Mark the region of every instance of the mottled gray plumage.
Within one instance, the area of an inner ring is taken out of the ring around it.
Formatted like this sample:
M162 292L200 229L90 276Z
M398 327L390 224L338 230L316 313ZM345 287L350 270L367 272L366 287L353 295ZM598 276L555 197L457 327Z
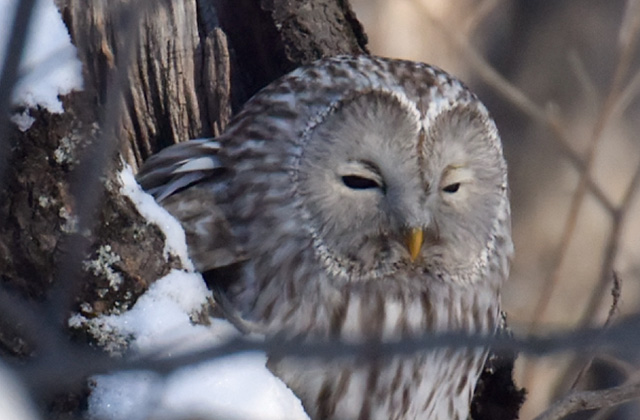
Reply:
M240 267L228 291L229 301L243 318L259 326L265 333L316 338L337 337L348 340L375 339L386 340L444 330L494 333L499 314L501 285L507 277L512 250L506 168L499 137L487 110L464 85L439 69L420 63L363 56L325 59L297 70L268 86L250 100L219 139L193 141L174 146L149 159L138 179L185 227L192 257L199 271L214 270L231 265ZM317 362L288 359L270 361L270 368L294 390L313 419L467 419L472 392L486 353L480 350L442 350L409 357L400 357L357 364L352 361Z

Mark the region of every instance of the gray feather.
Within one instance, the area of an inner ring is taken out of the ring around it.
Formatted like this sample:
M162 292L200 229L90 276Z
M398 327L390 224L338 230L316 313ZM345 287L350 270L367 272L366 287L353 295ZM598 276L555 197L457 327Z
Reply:
M204 272L237 263L244 260L244 254L233 235L227 218L217 202L217 192L224 183L224 177L227 170L222 164L218 156L220 144L212 139L196 139L167 148L147 161L138 175L137 180L144 189L155 197L162 206L180 221L185 232L190 256L197 270Z

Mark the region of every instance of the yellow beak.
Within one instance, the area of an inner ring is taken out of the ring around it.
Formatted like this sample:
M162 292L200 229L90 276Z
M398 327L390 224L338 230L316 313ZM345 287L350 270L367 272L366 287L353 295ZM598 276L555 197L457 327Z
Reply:
M420 252L423 242L424 238L423 234L423 230L418 228L412 228L407 234L406 240L407 242L407 247L409 251L411 260L412 262L415 261Z

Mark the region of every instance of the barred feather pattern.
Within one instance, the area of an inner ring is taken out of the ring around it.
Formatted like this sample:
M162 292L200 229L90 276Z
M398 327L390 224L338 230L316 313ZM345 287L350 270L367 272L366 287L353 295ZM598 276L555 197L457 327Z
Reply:
M427 64L365 56L327 58L295 71L266 87L247 103L220 138L196 140L177 145L148 160L137 179L183 224L195 266L203 272L238 265L226 294L235 312L267 335L327 339L388 341L432 332L453 331L493 334L500 309L500 288L507 277L512 251L506 165L498 133L485 107L460 81ZM293 358L269 359L269 366L301 399L312 419L467 419L471 397L487 351L480 349L442 349L409 356L358 357L325 361ZM424 242L416 259L411 257L404 238L414 227L424 232ZM366 180L363 188L346 186L344 174Z

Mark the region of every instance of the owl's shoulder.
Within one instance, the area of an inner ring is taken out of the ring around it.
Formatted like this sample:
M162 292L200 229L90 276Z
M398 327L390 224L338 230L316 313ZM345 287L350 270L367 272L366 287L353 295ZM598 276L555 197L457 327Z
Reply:
M169 147L148 159L137 176L137 181L150 194L171 214L180 222L184 230L189 248L189 254L197 271L204 272L235 264L244 259L244 253L235 239L223 205L226 187L225 174L229 171L220 160L221 144L213 139L195 139Z
M191 140L171 146L152 156L146 161L136 177L137 182L160 203L168 197L181 190L207 179L219 176L227 170L218 157L221 149L220 143L210 138Z

